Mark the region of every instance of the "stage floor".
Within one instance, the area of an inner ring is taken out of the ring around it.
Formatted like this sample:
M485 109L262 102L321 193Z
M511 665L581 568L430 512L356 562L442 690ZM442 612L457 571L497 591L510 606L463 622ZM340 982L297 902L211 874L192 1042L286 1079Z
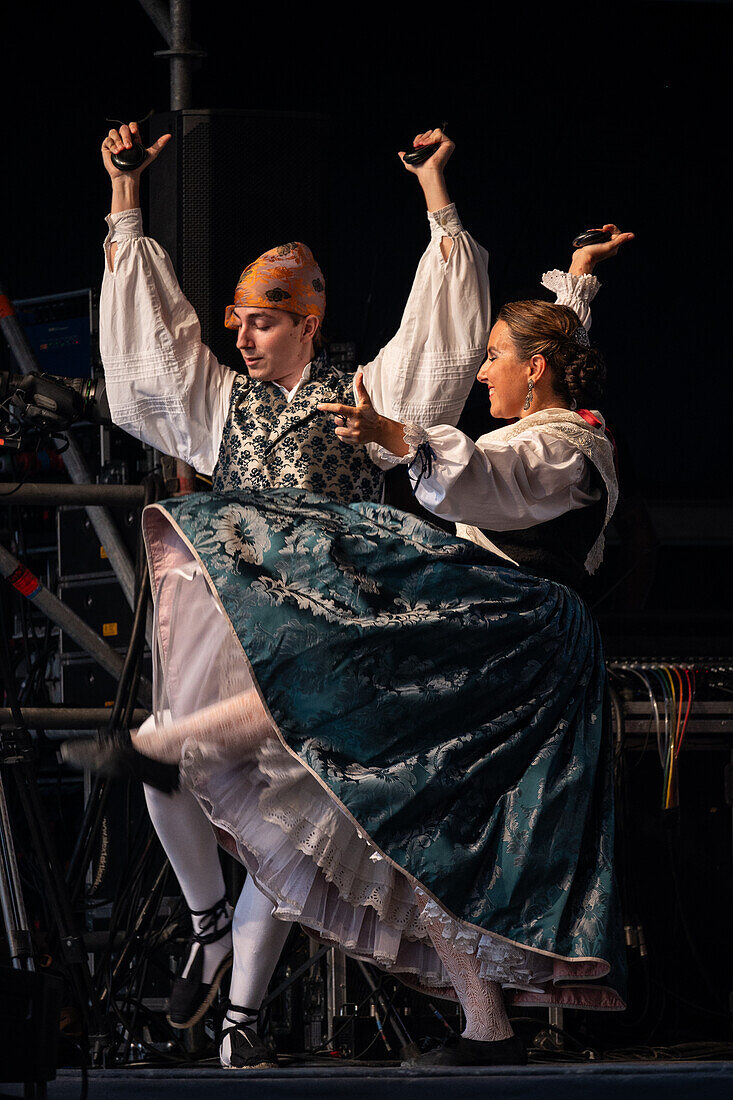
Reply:
M495 1096L505 1100L530 1097L534 1100L602 1100L621 1097L654 1100L687 1100L695 1094L702 1100L729 1100L733 1093L733 1062L611 1062L591 1064L563 1063L489 1069L436 1069L419 1071L375 1064L355 1066L303 1066L269 1070L235 1071L214 1068L94 1070L89 1073L89 1100L120 1100L133 1096L143 1100L154 1100L176 1096L184 1100L240 1100L246 1091L247 1100L294 1100L349 1096L349 1100L383 1100L394 1097L404 1100L424 1100ZM48 1087L48 1100L79 1100L82 1080L78 1071L62 1071ZM0 1096L22 1096L22 1086L0 1085Z

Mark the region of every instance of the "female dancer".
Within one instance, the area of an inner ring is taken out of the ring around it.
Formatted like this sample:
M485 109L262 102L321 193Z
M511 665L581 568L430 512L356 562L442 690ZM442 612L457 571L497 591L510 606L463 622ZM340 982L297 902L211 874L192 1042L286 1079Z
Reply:
M597 564L617 492L613 455L599 414L586 411L601 377L600 359L587 340L588 303L598 287L591 267L630 237L612 227L613 241L576 255L570 274L550 273L545 285L568 284L578 307L517 302L500 313L479 378L489 383L493 413L517 421L474 443L450 427L418 429L376 415L362 392L358 406L325 406L338 419L337 434L347 442L372 441L411 463L421 503L464 524L455 539L405 513L377 504L341 504L299 489L195 496L149 507L144 519L157 612L159 711L171 709L173 723L134 737L137 752L170 764L284 920L298 919L310 933L397 974L434 995L458 996L468 1023L459 1041L422 1056L420 1064L498 1064L524 1061L525 1054L509 1023L504 1004L623 1009L620 925L612 869L611 748L603 714L605 676L598 628L569 581ZM195 677L202 635L213 678ZM257 1041L244 1018L232 1039L250 1047Z

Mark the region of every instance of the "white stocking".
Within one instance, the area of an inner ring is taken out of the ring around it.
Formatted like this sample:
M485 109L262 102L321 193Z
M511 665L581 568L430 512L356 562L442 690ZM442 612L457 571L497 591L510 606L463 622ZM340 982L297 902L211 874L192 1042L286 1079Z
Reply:
M200 911L211 909L224 897L225 887L218 855L218 846L211 824L191 792L185 788L169 795L146 785L144 791L151 820L176 876L189 910ZM206 945L194 944L182 974L185 978L197 952L204 951L202 981L206 984L211 982L223 959L231 949L231 936L225 935L221 939ZM213 932L228 922L231 912L229 906L214 924L205 916L191 914L194 932Z
M252 877L248 875L234 911L232 932L234 957L230 989L230 1004L256 1009L260 1007L279 959L292 924L272 916L273 903L257 888ZM256 1028L256 1017L228 1010L227 1016L230 1020L240 1022L246 1021L249 1027Z
M442 925L438 919L427 919L427 928L432 943L450 978L466 1017L466 1028L462 1034L464 1038L482 1041L494 1041L506 1039L515 1035L507 1016L500 983L481 978L479 961L475 955L469 955L450 945L442 936Z
M218 846L211 824L192 793L185 788L169 795L146 785L144 791L151 820L176 876L189 909L199 911L211 908L224 896L225 887L218 855Z

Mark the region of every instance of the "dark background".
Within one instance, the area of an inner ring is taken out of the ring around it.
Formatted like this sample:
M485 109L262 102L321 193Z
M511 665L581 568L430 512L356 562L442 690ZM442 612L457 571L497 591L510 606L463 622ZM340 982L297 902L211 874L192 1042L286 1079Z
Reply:
M330 336L357 342L361 360L371 357L395 330L426 235L421 195L395 155L417 131L445 121L457 145L447 180L467 229L489 250L494 309L507 297L535 292L542 271L569 263L571 237L580 230L610 219L638 235L623 255L598 269L604 286L594 308L594 336L608 357L610 382L605 411L629 451L629 471L649 497L712 499L728 496L728 424L723 420L728 366L729 183L724 166L731 110L731 6L723 3L651 3L624 5L478 6L432 12L417 5L282 10L193 0L193 39L208 55L195 75L192 106L323 112L330 117L333 143L331 233L318 252L328 283ZM0 278L15 298L99 285L102 273L101 243L109 189L97 150L111 118L136 117L169 107L168 62L152 56L166 45L136 0L110 0L93 8L42 3L17 6L3 18L4 218ZM252 149L253 171L265 170Z
M357 342L360 360L368 360L396 329L427 234L422 195L395 155L416 132L445 121L458 147L448 169L449 188L467 228L489 250L493 303L538 291L541 272L569 264L571 237L581 230L609 220L637 233L634 243L597 271L604 285L594 305L593 336L608 357L609 389L605 410L621 446L626 503L595 602L610 655L667 654L673 660L731 651L730 545L712 529L729 499L730 182L725 163L731 127L731 52L733 9L726 3L569 4L442 7L278 8L192 0L194 40L208 55L195 76L192 107L311 112L328 115L331 129L329 234L312 244L326 274L330 336ZM98 150L111 118L136 118L169 108L169 63L152 56L166 45L136 0L108 0L96 6L25 4L3 14L2 59L3 222L0 279L15 299L100 285L109 185ZM681 779L682 823L674 831L658 812L660 772L655 755L639 753L628 773L628 806L622 806L624 879L639 891L624 906L646 924L652 983L640 959L632 959L631 1014L616 1025L622 1036L661 1040L729 1035L730 810L723 791L724 747L686 755ZM718 688L711 672L701 683L700 697L730 698L730 677ZM268 173L257 148L251 150L252 173ZM659 501L669 501L666 534L661 534ZM707 534L694 527L707 500ZM725 945L702 959L696 944Z

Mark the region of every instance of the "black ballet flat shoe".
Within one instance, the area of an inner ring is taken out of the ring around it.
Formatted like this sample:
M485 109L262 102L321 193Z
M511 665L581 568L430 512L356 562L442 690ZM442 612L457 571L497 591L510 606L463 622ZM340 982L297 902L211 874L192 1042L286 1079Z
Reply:
M223 1068L238 1069L278 1068L278 1061L276 1052L265 1044L258 1034L244 1022L240 1023L227 1022L225 1018L225 1025L221 1032L220 1053L220 1062ZM232 1006L237 1011L245 1012L256 1017L257 1011Z
M445 1066L472 1066L527 1065L527 1051L521 1040L516 1035L504 1040L492 1041L480 1041L468 1039L453 1034L438 1046L402 1063L402 1067L415 1068L425 1068Z
M62 761L81 770L89 770L109 777L129 779L134 778L165 793L171 793L179 788L179 765L161 762L139 752L130 744L121 744L115 740L90 739L82 741L67 741L60 746L60 754Z
M220 929L215 927L221 917L227 914L227 902L225 896L215 906L203 911L191 911L192 915L209 918L200 932L193 932L188 942L188 949L182 969L187 971L187 977L176 977L171 990L167 1019L172 1027L183 1030L192 1027L206 1012L212 1003L221 985L223 978L232 965L233 955L231 950L221 961L210 983L203 983L202 978L205 946L218 941L231 934L232 923L231 916Z

